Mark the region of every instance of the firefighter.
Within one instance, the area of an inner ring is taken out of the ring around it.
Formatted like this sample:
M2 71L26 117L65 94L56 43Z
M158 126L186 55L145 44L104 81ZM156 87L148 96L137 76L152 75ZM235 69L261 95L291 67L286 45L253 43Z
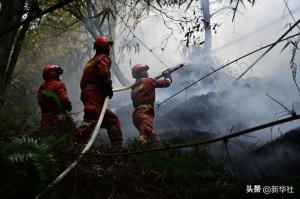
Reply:
M113 42L106 37L98 37L94 43L94 48L96 51L95 55L85 66L83 75L81 79L80 85L81 89L81 99L84 105L84 120L80 128L79 135L79 139L86 141L90 135L99 118L106 96L113 97L112 82L111 78L110 69L111 65L110 52L112 48ZM118 117L111 111L108 108L105 113L103 121L101 127L106 129L112 145L122 145L123 138L122 137L121 126Z
M164 74L164 79L156 80L158 79L149 78L148 72L149 68L147 65L141 64L137 64L132 67L132 76L137 80L132 87L131 98L133 103L134 111L132 115L134 125L139 131L139 141L143 143L159 143L160 141L159 135L153 130L154 111L155 93L155 88L169 87L172 83L172 79L169 72Z
M47 64L43 69L43 75L44 83L40 87L37 95L38 101L41 111L42 118L41 119L41 129L47 136L51 133L58 132L74 131L76 128L71 117L66 113L72 109L71 103L68 97L67 92L65 85L61 80L61 76L63 72L62 68L56 65L52 64Z

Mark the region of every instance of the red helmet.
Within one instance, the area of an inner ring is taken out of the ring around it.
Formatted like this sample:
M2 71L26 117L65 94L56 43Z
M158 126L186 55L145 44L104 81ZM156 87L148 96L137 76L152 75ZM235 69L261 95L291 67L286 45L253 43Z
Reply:
M96 38L95 42L94 43L94 49L105 47L107 47L109 45L113 45L113 41L111 41L106 37L103 36L101 37Z
M146 71L149 70L149 66L148 65L140 64L135 64L132 68L132 74L133 78L137 79L138 78Z
M43 79L45 80L49 78L50 77L54 77L58 76L62 74L64 70L59 66L54 64L50 64L46 65L43 69Z

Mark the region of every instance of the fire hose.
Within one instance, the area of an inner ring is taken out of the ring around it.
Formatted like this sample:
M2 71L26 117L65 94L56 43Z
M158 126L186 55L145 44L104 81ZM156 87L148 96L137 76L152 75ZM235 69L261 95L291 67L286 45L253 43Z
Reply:
M77 165L81 160L89 149L90 149L96 138L99 132L104 116L105 112L107 108L108 102L109 97L107 96L105 99L99 118L92 134L90 139L87 144L82 151L77 159L71 163L68 167L41 192L35 197L35 199L39 199L40 197L68 175ZM158 79L163 77L167 74L171 74L179 69L185 65L183 64L179 64L162 72L159 76L155 77L155 79ZM133 85L122 88L116 89L113 91L116 92L127 90L131 88L134 84Z
M82 151L77 159L72 163L55 179L41 192L34 198L37 199L38 199L45 193L63 179L75 168L82 158L91 147L93 144L99 132L104 116L108 105L108 101L109 97L107 96L105 99L98 121L90 138L90 139Z
M176 71L186 65L183 64L179 64L177 65L173 66L175 67L168 68L168 69L163 71L160 75L156 76L155 79L159 79L165 76L165 74L170 74ZM131 89L134 84L126 87L114 89L113 92L117 92L124 91L130 89Z

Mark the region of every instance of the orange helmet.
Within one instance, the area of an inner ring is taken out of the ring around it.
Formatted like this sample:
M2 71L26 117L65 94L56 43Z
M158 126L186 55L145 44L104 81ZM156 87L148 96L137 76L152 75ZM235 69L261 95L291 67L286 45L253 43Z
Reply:
M138 78L146 71L149 70L149 66L148 65L140 64L135 64L132 68L132 74L133 78L137 79Z
M103 36L101 37L96 38L95 42L94 43L94 49L106 47L109 45L113 45L113 41L111 41L106 37Z
M46 65L43 69L43 79L45 80L49 78L50 77L54 77L58 76L62 74L64 70L59 66L54 64L50 64Z

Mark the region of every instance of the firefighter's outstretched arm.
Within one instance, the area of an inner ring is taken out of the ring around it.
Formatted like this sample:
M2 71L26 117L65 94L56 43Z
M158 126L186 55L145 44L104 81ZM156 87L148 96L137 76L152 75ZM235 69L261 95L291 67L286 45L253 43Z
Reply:
M165 77L171 74L184 66L184 64L179 64L173 67L169 68L161 73L162 74L154 78L157 79L161 79L159 78Z
M166 78L164 79L154 80L154 84L155 88L160 88L169 87L171 85L172 81L170 78Z
M167 70L162 73L162 74L164 78L170 80L172 84L172 80L171 73L169 70Z

